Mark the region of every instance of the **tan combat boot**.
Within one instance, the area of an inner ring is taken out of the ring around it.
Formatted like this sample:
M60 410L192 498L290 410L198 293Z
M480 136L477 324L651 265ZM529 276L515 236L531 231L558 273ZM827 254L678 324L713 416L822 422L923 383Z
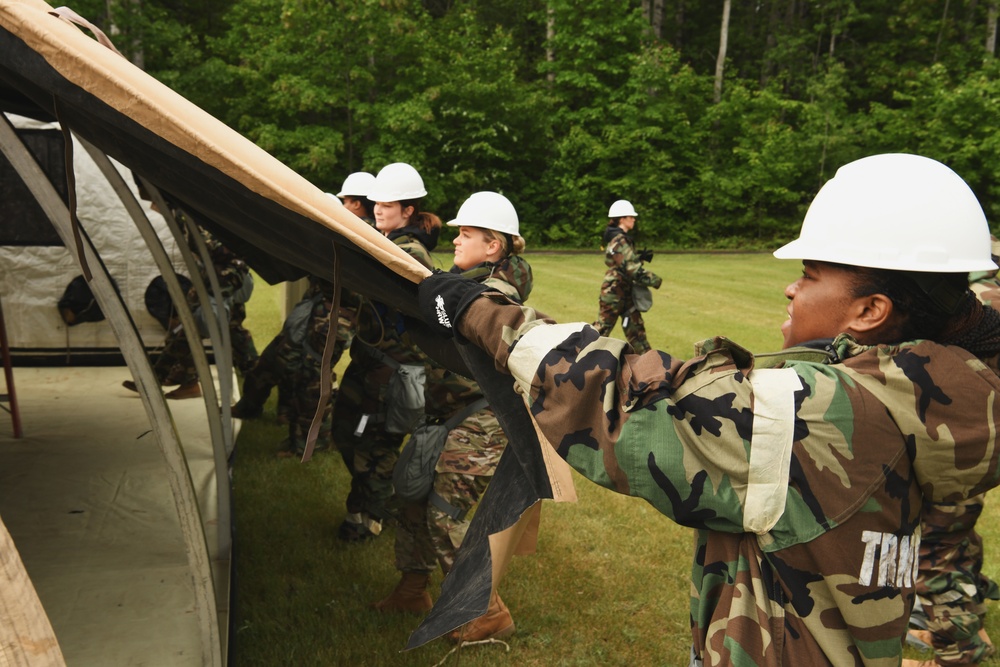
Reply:
M430 610L433 605L431 598L426 589L430 578L429 573L403 572L401 580L390 594L385 598L369 605L374 609L384 612L397 612L424 613Z
M483 641L489 639L502 639L515 633L515 625L508 609L497 593L494 593L490 601L489 607L484 615L447 634L448 640L455 643Z

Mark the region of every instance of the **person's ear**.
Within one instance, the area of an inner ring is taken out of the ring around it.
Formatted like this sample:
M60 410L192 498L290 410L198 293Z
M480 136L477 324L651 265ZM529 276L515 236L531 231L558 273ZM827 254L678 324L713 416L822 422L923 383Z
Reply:
M401 213L403 220L408 223L413 214L415 209L413 205L402 208Z
M868 338L873 333L883 331L894 326L894 304L886 295L878 293L857 298L852 306L852 312L853 318L848 329L861 335L855 336L861 343L863 338Z

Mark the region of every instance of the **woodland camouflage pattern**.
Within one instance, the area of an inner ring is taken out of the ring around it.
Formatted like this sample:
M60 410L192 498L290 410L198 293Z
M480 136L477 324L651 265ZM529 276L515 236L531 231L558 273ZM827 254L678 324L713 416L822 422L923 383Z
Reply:
M284 329L269 343L252 369L244 375L242 394L237 405L241 411L249 416L259 415L272 390L278 387L278 414L289 426L289 436L286 442L288 450L301 454L305 447L306 438L321 395L321 361L329 327L333 296L333 285L327 281L310 276L310 285L301 301L315 301L307 326L306 339L298 343ZM334 349L331 360L331 369L335 366L352 340L360 297L342 290ZM332 399L336 394L336 374L332 373L333 391L330 402L325 406L315 448L324 449L330 446Z
M996 584L983 574L983 540L974 527L982 513L986 494L978 495L951 503L925 503L921 527L920 562L916 590L932 641L936 662L942 665L965 665L976 664L994 654L995 650L979 633L984 626L987 599L1000 599ZM972 290L986 306L1000 297L1000 282L996 278L996 271L970 276ZM994 239L994 257L997 249Z
M288 449L300 455L305 447L309 430L322 394L322 359L331 323L331 315L335 293L331 282L316 279L307 297L314 291L321 293L322 298L314 305L307 332L299 355L300 363L289 366L287 412L289 430ZM336 375L332 370L352 342L360 296L342 290L330 365L333 384L330 400L324 405L315 447L320 450L331 447L332 407L337 390Z
M602 283L599 299L599 315L593 326L597 328L601 334L606 336L610 334L619 318L623 320L623 332L636 353L642 353L650 350L643 318L640 312L633 305L632 288L634 284L651 286L658 289L663 280L654 273L645 270L630 236L616 227L609 227L605 234L606 244L604 260L608 268Z
M426 356L412 341L403 326L401 314L380 303L364 299L359 307L357 331L350 347L350 362L345 370L333 409L332 424L333 440L351 474L351 488L347 500L347 512L354 514L363 513L380 520L390 517L388 502L392 494L392 474L404 435L387 433L383 427L385 411L384 400L387 384L395 369L381 361L369 351L374 349L402 364L425 364ZM407 227L390 234L390 239L427 268L432 268L432 258L424 240L414 227ZM356 435L363 415L368 416L360 435Z
M258 356L251 333L243 326L246 316L245 304L230 301L232 294L241 287L249 275L249 269L243 260L213 237L208 231L198 227L207 246L212 265L218 280L222 297L230 306L228 326L234 366L242 371L249 370L257 360ZM182 329L175 326L168 331L163 349L154 366L154 372L161 384L177 384L184 385L197 382L198 378L191 350ZM189 241L206 287L211 293L211 284L194 242ZM200 304L196 291L192 288L187 295L187 301L192 310ZM174 213L186 234L189 227L183 222L186 214L179 210Z
M753 468L755 414L754 355L721 337L703 342L690 362L657 351L635 356L624 342L600 337L595 329L584 324L548 326L535 312L494 295L474 301L457 324L460 333L492 355L500 368L508 368L528 394L531 415L551 445L580 473L611 490L643 498L672 520L698 530L692 570L691 618L694 653L707 665L816 665L897 667L913 601L922 502L956 502L992 488L998 481L997 423L1000 419L1000 386L995 359L981 361L963 349L923 341L891 346L864 347L843 334L832 342L838 364L790 359L776 363L794 372L794 425L786 487L777 486L786 505L773 527L754 534L744 527L756 517L744 512ZM767 479L784 482L780 471Z
M470 521L465 515L479 500L486 489L507 443L507 439L492 409L488 407L471 415L450 431L436 467L432 493L455 511L463 514L457 519L435 505L427 502L410 504L401 514L395 542L396 568L404 572L432 572L438 564L446 574L451 570L457 551L463 540ZM468 405L484 397L476 381L460 376L430 361L427 368L426 407L428 418L444 421ZM463 276L483 283L521 302L527 299L533 284L530 265L518 255L514 255L497 265L481 265L464 272Z
M926 617L927 627L933 634L933 645L936 661L942 665L975 665L992 655L995 649L979 635L987 609L985 599L999 599L996 584L982 574L983 558L983 540L974 527L982 513L985 494L980 494L969 499L947 504L929 504L925 507L921 525L923 537L920 547L920 566L916 590Z

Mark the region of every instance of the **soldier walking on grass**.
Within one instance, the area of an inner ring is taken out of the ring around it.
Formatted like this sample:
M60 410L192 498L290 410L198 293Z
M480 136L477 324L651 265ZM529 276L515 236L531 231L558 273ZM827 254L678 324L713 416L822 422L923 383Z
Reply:
M641 312L646 308L636 303L636 288L659 288L662 282L660 277L644 268L643 263L651 261L653 256L650 250L636 251L631 233L636 224L637 213L631 203L625 200L617 200L609 208L609 223L603 234L604 260L608 268L602 283L599 299L599 316L593 325L604 336L610 335L619 317L627 340L638 354L650 349Z

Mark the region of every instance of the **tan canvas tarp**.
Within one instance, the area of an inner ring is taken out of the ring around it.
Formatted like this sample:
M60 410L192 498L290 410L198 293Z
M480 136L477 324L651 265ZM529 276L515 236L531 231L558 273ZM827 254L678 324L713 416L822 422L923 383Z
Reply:
M158 187L182 199L228 245L247 256L252 266L270 282L301 277L306 272L330 277L334 247L343 270L340 284L387 303L411 316L417 316L415 287L429 272L331 198L251 142L150 77L64 19L53 16L51 7L40 0L0 0L0 99L10 111L29 108L73 131ZM451 586L410 643L415 645L439 635L485 611L494 574L502 570L502 558L494 559L489 547L498 532L517 539L521 532L517 517L531 517L538 498L552 496L533 427L507 376L500 376L480 351L461 349L466 368L472 368L512 441L470 531L455 569L445 582ZM496 555L514 550L495 543Z
M429 272L366 224L344 209L342 205L247 139L96 41L83 35L76 26L52 15L52 7L41 0L1 0L0 5L0 26L15 34L67 79L96 94L108 105L178 148L229 176L251 190L289 209L336 230L391 270L413 282L418 282Z

